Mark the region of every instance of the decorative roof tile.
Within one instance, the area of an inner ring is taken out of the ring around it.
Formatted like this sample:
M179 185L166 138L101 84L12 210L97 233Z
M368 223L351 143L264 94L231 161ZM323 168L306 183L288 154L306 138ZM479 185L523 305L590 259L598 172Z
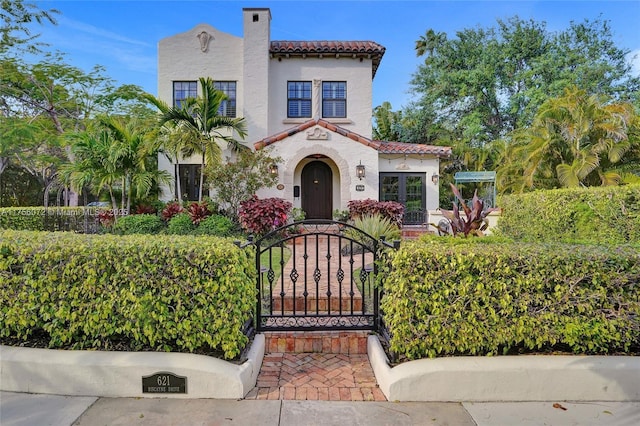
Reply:
M374 77L386 49L380 44L370 41L290 41L285 40L281 41L271 41L270 48L270 53L272 57L291 57L289 56L304 57L308 56L317 57L321 57L325 55L334 55L339 58L342 55L357 58L365 58L372 59L372 77Z
M346 137L354 141L377 150L380 154L402 154L409 155L413 154L428 155L432 155L445 158L451 156L451 147L416 144L372 140L356 133L331 123L323 119L312 119L274 135L268 137L254 143L255 150L259 150L263 148L316 125Z

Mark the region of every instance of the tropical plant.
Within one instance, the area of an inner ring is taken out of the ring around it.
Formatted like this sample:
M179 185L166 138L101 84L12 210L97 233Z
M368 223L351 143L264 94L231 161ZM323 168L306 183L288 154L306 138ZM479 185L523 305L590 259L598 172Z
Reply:
M371 216L377 214L387 218L400 228L401 227L404 213L404 205L394 201L379 201L371 199L366 199L362 200L351 200L348 202L349 216L352 220L362 216Z
M525 189L606 185L616 185L621 182L622 176L616 168L617 164L622 162L637 151L640 141L631 136L638 122L638 117L632 104L624 102L609 103L606 98L589 94L585 91L574 86L566 88L561 97L549 99L539 108L532 126L514 132L512 144L507 147L506 160L498 169L498 177L503 189L513 192L519 192Z
M208 217L212 215L212 211L209 208L208 204L205 202L192 202L187 208L187 212L193 224L197 226L203 220Z
M272 198L260 199L255 195L248 200L241 203L239 214L240 224L245 231L260 236L264 235L287 223L288 216L292 208L292 204L289 202L280 198Z
M162 218L164 221L168 221L174 216L181 213L185 213L185 210L181 203L177 201L174 201L167 203L161 213Z
M477 189L471 202L471 207L467 206L464 199L456 186L451 184L451 188L464 213L462 215L456 202L453 202L453 210L441 210L442 214L449 222L450 229L454 236L463 235L466 237L470 235L479 236L483 235L483 231L487 229L488 225L486 218L490 213L499 209L495 208L485 208L483 200L479 199L477 195ZM445 228L440 224L436 224L430 223L440 232L446 234L450 230Z
M196 154L201 155L201 171L198 201L202 201L203 197L205 165L219 163L221 159L221 150L217 141L226 142L228 147L233 151L248 149L233 137L234 132L241 138L246 137L246 125L243 118L232 118L218 115L219 107L227 97L223 92L215 89L213 80L208 77L199 79L201 91L199 98L186 98L179 107L170 107L164 102L149 94L144 97L161 111L160 124L172 123L177 127L177 131L185 133L181 150L183 155L190 156Z
M363 232L378 240L384 237L386 241L393 241L401 238L401 229L389 218L376 213L377 214L367 214L354 218L354 227ZM357 240L361 240L361 233L350 228L345 231L345 234Z

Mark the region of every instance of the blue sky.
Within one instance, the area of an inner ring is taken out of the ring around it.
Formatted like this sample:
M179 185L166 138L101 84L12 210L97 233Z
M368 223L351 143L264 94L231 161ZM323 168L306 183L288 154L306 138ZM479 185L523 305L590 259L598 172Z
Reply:
M495 26L497 19L507 19L516 15L520 18L546 22L548 31L559 31L567 28L571 21L579 22L600 17L610 21L614 39L619 46L636 54L635 73L640 73L640 0L580 1L354 1L223 1L164 1L160 0L130 1L61 0L57 1L33 1L41 9L59 9L58 26L39 27L40 40L67 54L67 62L86 70L98 64L106 67L106 74L121 84L136 84L152 94L157 94L157 44L160 39L188 30L200 23L207 23L223 31L242 37L242 7L269 7L272 15L271 36L272 40L373 40L387 48L374 82L373 107L390 100L394 109L398 109L410 101L409 82L421 59L415 56L414 43L429 27L455 37L455 32L466 28Z

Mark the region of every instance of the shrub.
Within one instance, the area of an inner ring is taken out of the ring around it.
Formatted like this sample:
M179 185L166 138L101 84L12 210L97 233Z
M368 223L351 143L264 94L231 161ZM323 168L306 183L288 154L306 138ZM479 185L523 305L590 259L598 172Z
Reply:
M255 302L255 252L250 248L240 249L230 239L199 239L171 236L139 236L87 235L17 231L0 231L0 337L24 340L32 336L45 336L51 348L112 350L124 342L134 349L207 353L219 350L227 360L237 357L248 341L242 330L244 323L251 317Z
M228 236L232 235L235 228L235 224L228 218L224 216L220 215L211 215L200 222L198 226L195 231L195 234L200 235L205 235Z
M135 215L125 216L118 219L113 228L114 233L125 235L136 234L155 234L159 232L163 229L164 225L161 219L154 214L137 214Z
M620 244L628 242L640 242L640 184L614 187L596 187L539 191L525 194L504 196L498 201L502 209L502 215L496 228L491 233L525 241L546 241L579 242L609 244Z
M399 227L402 227L402 223L404 212L404 206L400 203L392 201L383 201L383 202L370 199L366 199L364 200L352 200L348 202L349 214L350 218L353 219L366 215L372 216L373 215L378 214L389 219Z
M292 204L280 198L275 198L259 199L255 194L252 198L241 203L239 215L240 224L245 231L261 236L266 234L287 223L287 218L292 208Z
M555 244L500 243L491 237L470 240L447 237L428 237L404 244L398 252L392 253L391 270L384 284L385 292L381 308L385 313L385 321L392 335L390 350L408 359L455 355L484 355L559 350L582 354L614 354L640 351L640 269L639 246L621 246L613 250L608 247Z
M155 215L157 213L157 209L153 206L146 204L140 204L136 206L135 213L133 213L137 215L144 214L151 214Z
M193 223L190 217L187 213L180 213L173 216L169 221L167 227L167 231L169 234L182 235L186 235L190 234L194 231L196 227Z
M82 207L50 207L34 206L32 207L18 207L0 208L0 228L5 229L26 230L61 231L86 232L87 221L91 222L95 220L95 209L86 209Z
M185 211L182 205L178 201L168 202L164 208L161 213L162 219L167 222L176 215L182 213Z
M207 217L211 216L212 212L209 207L208 203L203 201L202 203L194 202L189 205L187 210L193 224L197 225L203 220Z
M354 227L368 234L377 240L384 236L387 241L397 240L401 238L401 232L400 228L388 218L378 214L372 215L365 215L357 217L354 221ZM346 233L353 238L358 238L357 236L363 234L353 231L349 228Z

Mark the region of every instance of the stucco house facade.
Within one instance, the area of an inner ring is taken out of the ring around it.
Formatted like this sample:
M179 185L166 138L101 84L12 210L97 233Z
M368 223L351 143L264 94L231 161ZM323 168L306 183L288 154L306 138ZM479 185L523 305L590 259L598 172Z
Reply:
M367 198L402 202L409 211L438 209L438 181L439 159L450 156L451 148L444 147L372 140L372 83L385 51L384 47L372 41L273 41L270 36L271 12L266 8L244 8L243 13L243 38L222 32L207 24L201 24L186 32L163 39L159 42L158 77L158 97L171 105L177 105L186 97L198 95L198 78L210 76L229 98L219 112L234 117L245 117L248 137L243 142L253 150L267 150L270 156L283 158L277 168L278 186L259 191L258 196L283 198L306 212L308 218L331 218L333 210L345 210L350 200ZM184 158L177 164L160 155L159 167L173 174L178 169L188 194L196 183L199 158ZM171 199L175 191L165 187L163 198ZM224 152L223 157L231 157L231 153Z

